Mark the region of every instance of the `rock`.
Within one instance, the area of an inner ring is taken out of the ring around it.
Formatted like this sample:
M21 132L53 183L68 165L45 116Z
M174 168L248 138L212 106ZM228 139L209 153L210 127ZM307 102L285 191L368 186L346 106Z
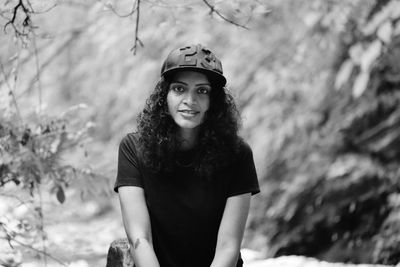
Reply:
M267 259L263 260L253 261L244 265L247 267L383 267L389 265L358 264L336 263L325 262L327 261L320 261L316 259L302 256L282 256L280 257Z
M121 239L118 239L112 242L109 249L107 257L107 262L106 267L134 267L134 263L129 251L130 246L128 240L125 238Z

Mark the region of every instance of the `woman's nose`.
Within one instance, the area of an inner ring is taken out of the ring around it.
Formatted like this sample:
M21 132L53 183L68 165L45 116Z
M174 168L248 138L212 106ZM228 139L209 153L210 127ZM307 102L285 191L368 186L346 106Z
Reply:
M189 104L193 104L197 102L197 99L195 94L193 93L188 93L186 95L185 94L184 103Z

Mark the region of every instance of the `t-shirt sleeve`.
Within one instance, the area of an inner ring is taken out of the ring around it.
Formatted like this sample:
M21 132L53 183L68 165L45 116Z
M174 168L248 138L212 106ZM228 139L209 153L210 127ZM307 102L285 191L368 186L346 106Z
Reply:
M260 192L258 180L254 162L253 155L252 151L250 147L247 143L243 142L243 144L240 150L237 160L235 161L233 174L230 180L229 186L228 197L246 193L256 194Z
M134 186L143 187L142 180L142 176L140 172L139 161L137 155L137 151L133 139L134 137L127 135L122 140L119 145L118 158L118 164L116 181L114 187L114 191L118 193L118 188L122 186Z

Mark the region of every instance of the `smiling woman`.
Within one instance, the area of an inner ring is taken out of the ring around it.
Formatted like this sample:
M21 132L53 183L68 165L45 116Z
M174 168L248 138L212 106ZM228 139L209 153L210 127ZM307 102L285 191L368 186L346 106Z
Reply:
M192 45L174 50L169 54L162 67L160 80L147 101L144 109L138 118L138 130L123 137L119 149L118 172L114 190L119 193L124 224L135 266L188 267L225 267L242 266L243 262L239 252L249 208L251 195L260 192L251 149L244 140L238 136L239 115L232 97L225 89L226 80L222 71L222 64L211 51L200 45Z

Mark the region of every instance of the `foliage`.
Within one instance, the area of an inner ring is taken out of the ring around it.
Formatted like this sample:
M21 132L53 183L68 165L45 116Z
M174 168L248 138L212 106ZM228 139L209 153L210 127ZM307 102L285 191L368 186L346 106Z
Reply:
M65 190L70 187L78 188L83 185L82 193L89 191L95 192L100 188L108 185L101 176L92 171L89 165L76 167L63 158L67 155L71 157L78 156L78 149L83 148L89 139L89 132L94 126L92 122L82 123L77 115L81 110L86 109L86 105L82 104L70 107L59 115L49 115L42 102L40 72L38 65L35 81L37 83L39 104L35 113L31 108L20 109L25 105L24 101L19 102L18 98L15 93L19 83L20 54L25 53L36 56L37 61L34 27L30 18L32 7L28 7L29 2L20 1L16 7L26 13L21 27L17 26L17 11L5 26L5 30L9 24L13 27L17 38L14 43L19 51L8 62L1 60L0 102L0 198L7 201L1 207L6 213L0 217L0 238L8 242L9 248L1 246L0 262L1 266L19 266L22 262L22 256L26 250L34 252L46 262L48 258L61 262L46 252L46 233L43 222L44 218L43 202L49 194L53 195L60 204L64 203L66 199Z
M332 65L331 76L326 80L329 90L317 110L322 115L306 134L302 134L304 128L293 135L289 135L275 160L280 165L268 169L267 177L283 179L283 183L277 180L268 183L271 195L266 197L267 204L264 208L267 220L263 229L268 239L270 255L299 254L318 257L332 261L372 262L388 264L396 264L399 260L399 241L397 237L400 222L398 214L399 176L399 100L400 102L398 73L399 65L399 1L370 1L347 6L344 13L349 15L346 19L345 27L338 36L339 42L336 61ZM321 18L339 16L334 7L327 13L322 12Z
M66 116L62 115L61 117L50 118L46 116L40 117L40 122L32 123L23 126L2 116L0 123L1 131L1 152L2 156L0 185L4 186L12 182L25 190L27 190L33 195L35 189L35 185L51 181L52 187L60 203L64 202L64 198L63 188L69 184L67 178L71 176L75 171L73 167L69 165L64 166L60 164L60 157L62 152L78 145L87 129L82 129L77 132L68 129Z
M42 205L44 190L51 194L62 204L66 200L65 188L75 184L77 179L88 179L95 174L88 169L77 168L65 162L62 157L66 153L74 150L88 140L87 132L93 126L89 123L78 128L74 123L73 117L83 106L72 108L59 116L50 116L35 114L29 117L29 122L22 123L15 113L10 110L10 105L2 105L0 120L0 196L4 199L8 199L9 206L15 209L23 205L28 209L23 216L15 216L11 213L0 218L0 227L1 237L8 241L11 248L18 247L13 253L28 246L46 256L46 249L37 248L41 240L45 241L46 235L43 226L43 212ZM5 266L18 266L17 262L11 263ZM2 100L8 99L5 96Z

